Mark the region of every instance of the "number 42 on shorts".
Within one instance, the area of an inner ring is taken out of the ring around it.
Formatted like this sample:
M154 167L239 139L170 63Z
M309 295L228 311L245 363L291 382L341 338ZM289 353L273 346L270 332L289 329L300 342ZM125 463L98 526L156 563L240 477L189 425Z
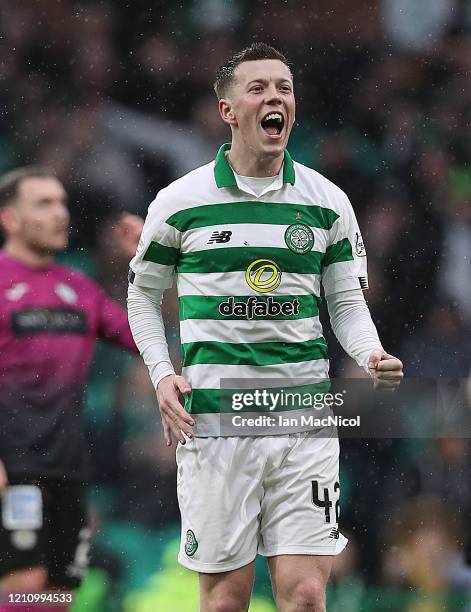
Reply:
M326 523L331 523L331 511L333 504L330 498L328 487L323 487L323 499L320 499L319 492L320 488L317 479L312 482L312 501L314 505L325 510L325 519ZM340 486L339 482L335 482L333 489L334 491L334 495L337 494L337 500L335 503L335 522L338 524L340 512Z

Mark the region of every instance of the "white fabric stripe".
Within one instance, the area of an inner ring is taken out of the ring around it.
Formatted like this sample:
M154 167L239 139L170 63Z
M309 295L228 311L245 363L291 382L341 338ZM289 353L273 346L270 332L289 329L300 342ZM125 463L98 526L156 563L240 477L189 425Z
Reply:
M170 184L167 188L160 191L157 197L172 203L166 207L169 211L167 218L179 211L206 206L222 204L236 204L242 202L253 201L255 207L258 202L265 203L281 203L293 206L294 212L299 205L307 206L312 205L330 209L340 215L342 211L342 200L345 196L342 191L315 171L294 162L295 166L296 181L294 186L288 185L283 189L271 191L260 197L248 197L247 193L236 188L228 190L218 188L214 182L214 162L195 170Z
M357 257L355 256L353 260L341 262L333 263L323 269L322 282L326 296L336 292L344 291L357 288L361 288L359 278L364 277L367 286L368 281L366 257Z
M287 248L284 236L289 225L257 224L227 224L223 222L217 225L193 229L183 233L182 238L182 250L186 252L224 248L252 246L274 248ZM314 235L314 243L313 250L325 252L329 237L329 231L318 228L311 228ZM231 230L232 234L228 242L207 244L215 232L219 233ZM297 222L293 210L293 224L302 223L302 219Z
M214 341L230 343L265 342L284 342L288 343L299 342L304 342L317 339L322 335L322 328L318 316L304 319L288 320L228 320L188 319L180 322L180 334L182 343Z
M179 248L181 237L182 232L164 222L162 225L161 231L156 239L157 242L165 246L176 248Z
M321 359L295 363L289 363L265 366L231 365L199 364L182 368L182 374L194 389L220 389L221 379L259 379L263 387L282 387L285 383L288 387L290 379L301 379L310 380L314 383L320 379L326 379L328 375L329 360Z
M184 273L178 274L178 290L179 296L191 295L220 296L230 295L228 296L273 295L277 296L286 295L297 295L312 294L320 297L320 274L303 274L283 272L281 282L277 289L265 294L260 294L250 288L245 279L245 272L203 273Z
M147 261L141 261L137 266L130 265L134 272L136 267L138 268L133 282L136 286L159 289L164 290L172 286L175 269L174 266L168 265L164 265Z

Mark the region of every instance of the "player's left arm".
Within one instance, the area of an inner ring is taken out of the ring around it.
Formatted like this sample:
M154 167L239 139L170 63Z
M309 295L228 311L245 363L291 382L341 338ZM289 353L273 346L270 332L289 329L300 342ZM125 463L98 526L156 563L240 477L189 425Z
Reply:
M363 295L363 290L368 288L366 251L360 231L352 206L344 193L339 190L332 193L338 216L329 231L326 249L322 264L322 280L332 326L334 332L345 351L357 361L373 378L375 388L394 388L398 386L403 377L403 366L401 361L384 350Z
M330 294L326 299L332 328L337 338L344 349L373 379L375 388L396 388L400 383L403 377L403 366L401 361L396 357L388 353L383 349L375 326L372 319L361 289L357 288L342 292Z

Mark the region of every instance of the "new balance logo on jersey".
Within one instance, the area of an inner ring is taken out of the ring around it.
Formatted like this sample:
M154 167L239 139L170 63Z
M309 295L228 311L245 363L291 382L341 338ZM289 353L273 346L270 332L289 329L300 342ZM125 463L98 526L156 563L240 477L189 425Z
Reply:
M207 244L220 243L225 243L229 242L232 235L232 231L225 231L217 232L219 231L214 231L210 239Z
M331 531L329 537L329 538L334 539L339 539L339 529L336 527L334 527Z

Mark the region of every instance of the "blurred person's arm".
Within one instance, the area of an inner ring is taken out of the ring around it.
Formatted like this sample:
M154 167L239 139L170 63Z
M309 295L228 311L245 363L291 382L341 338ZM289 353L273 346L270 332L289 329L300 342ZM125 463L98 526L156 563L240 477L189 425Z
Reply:
M121 252L130 260L135 255L137 248L139 239L143 228L144 220L137 215L123 211L119 216L114 224L114 232Z
M108 296L101 288L97 287L97 291L100 293L99 298L99 310L100 316L98 334L99 338L134 353L138 352L137 348L130 329L126 310Z
M131 333L128 320L127 313L122 307L113 300L100 288L100 313L99 338L108 341L132 352L137 352L137 348ZM124 212L119 214L116 220L112 221L114 236L121 252L129 259L133 257L136 251L143 226L144 221L141 217L127 212Z
M194 130L189 134L186 130L175 129L175 124L170 124L166 119L162 119L155 115L151 115L113 102L114 103L108 106L106 120L107 131L111 132L120 142L126 144L134 150L136 147L147 152L151 157L161 155L170 162L175 178L179 177L189 172L202 164L211 160L213 156L213 150L206 140Z
M2 461L0 459L0 496L8 485L8 479L6 469Z

